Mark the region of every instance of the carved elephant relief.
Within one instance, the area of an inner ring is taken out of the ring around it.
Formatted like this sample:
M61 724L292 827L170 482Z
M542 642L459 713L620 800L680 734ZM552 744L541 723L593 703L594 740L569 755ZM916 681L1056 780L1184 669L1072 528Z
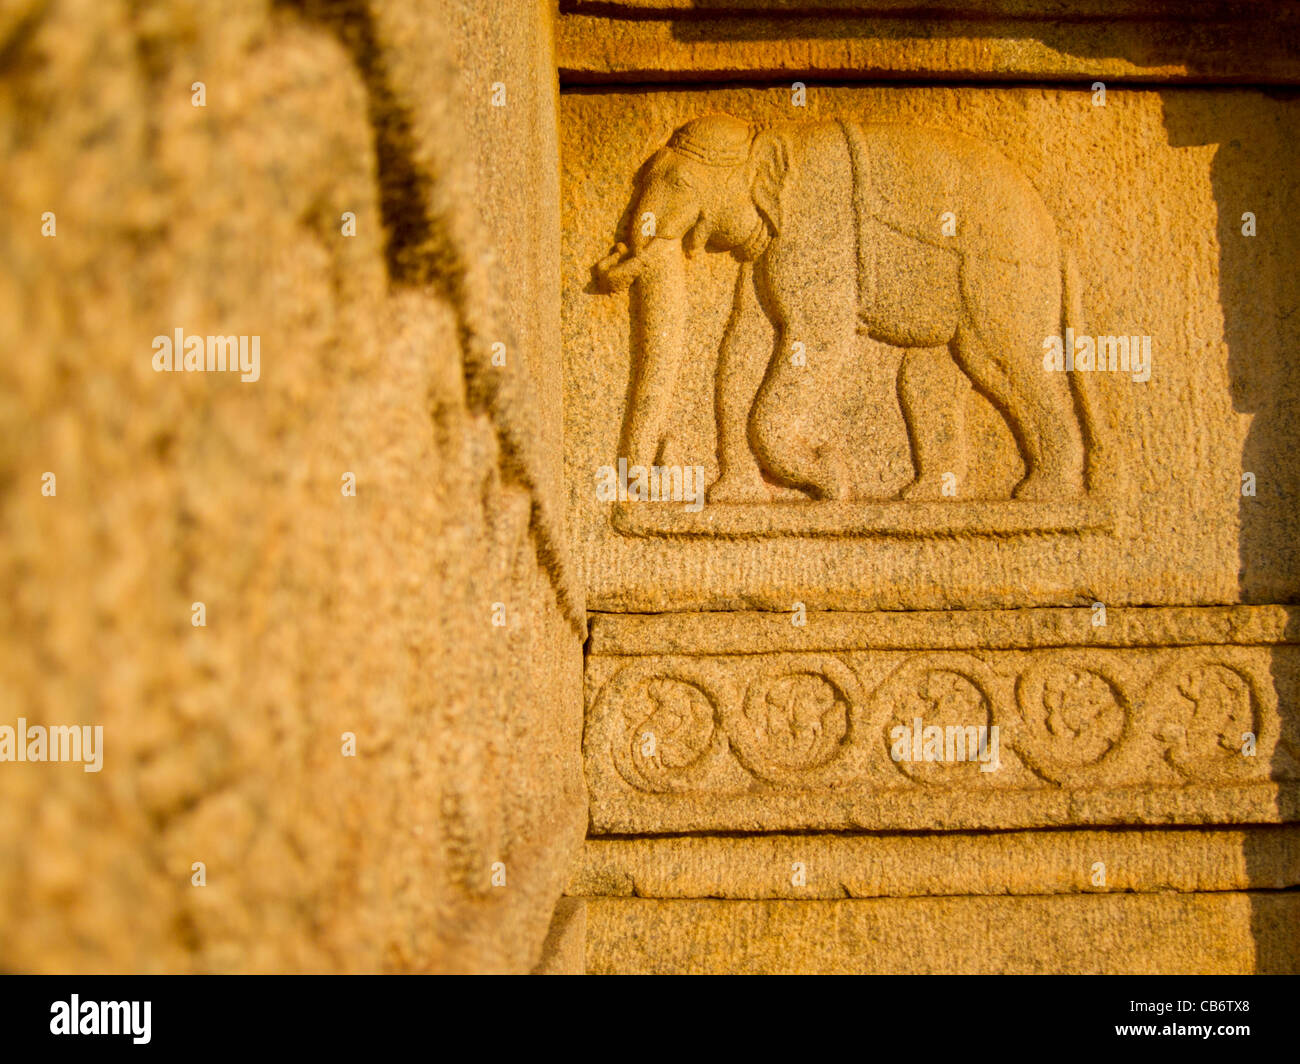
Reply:
M781 122L760 129L732 116L712 114L689 121L641 168L626 238L594 270L603 291L632 290L637 327L634 382L620 446L630 463L656 463L671 421L670 402L683 355L687 259L700 250L729 253L740 263L728 322L720 344L715 403L720 473L707 494L710 503L765 501L769 482L802 490L815 499L849 499L851 478L832 413L844 404L865 337L912 354L943 348L1007 421L1027 469L1013 496L1030 500L1070 498L1085 491L1086 407L1067 374L1044 370L1043 339L1079 327L1078 280L1072 255L1063 248L1051 215L1029 181L997 151L965 136L909 126L831 121ZM903 498L940 498L943 480L937 411L903 387L899 391L916 473Z

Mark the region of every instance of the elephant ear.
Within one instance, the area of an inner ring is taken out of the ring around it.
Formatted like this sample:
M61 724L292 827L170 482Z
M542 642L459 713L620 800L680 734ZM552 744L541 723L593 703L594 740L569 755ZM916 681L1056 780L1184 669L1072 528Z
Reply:
M783 222L783 201L789 162L789 151L784 138L770 131L763 131L754 137L750 155L750 165L752 169L752 197L756 207L768 223L774 234L781 233Z

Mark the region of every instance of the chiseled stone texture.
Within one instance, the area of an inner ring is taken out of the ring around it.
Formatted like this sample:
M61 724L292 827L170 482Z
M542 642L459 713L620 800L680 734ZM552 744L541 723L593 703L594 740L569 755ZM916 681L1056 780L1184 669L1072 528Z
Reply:
M1300 916L1300 894L1203 893L1001 898L975 897L905 898L833 901L771 901L590 899L587 908L587 968L591 974L1055 974L1293 974L1300 971L1300 942L1293 931Z
M0 200L7 223L0 238L0 528L0 723L103 725L104 765L97 775L70 764L0 764L0 970L45 972L530 971L535 965L586 823L580 770L582 605L551 508L558 462L560 396L552 378L558 316L554 77L545 9L508 3L216 2L142 5L119 0L8 4L0 19ZM188 334L260 335L261 379L151 370L152 338L180 327ZM490 85L507 82L508 107L491 109ZM44 211L56 212L57 237L41 237ZM191 603L204 602L207 627L191 627ZM357 757L341 757L343 732L356 734ZM191 106L193 82L206 83L206 107ZM57 496L41 496L44 472L57 474ZM343 211L356 213L356 236L341 234ZM202 861L207 886L191 886L192 863ZM344 473L356 474L356 497L341 494ZM493 343L505 344L506 366L491 365ZM506 626L491 625L493 603L504 603ZM492 863L504 863L505 885L491 885Z

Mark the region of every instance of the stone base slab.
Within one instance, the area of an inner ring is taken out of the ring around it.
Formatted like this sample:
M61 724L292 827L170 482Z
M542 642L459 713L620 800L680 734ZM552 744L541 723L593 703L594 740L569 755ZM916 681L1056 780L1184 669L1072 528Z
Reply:
M1293 931L1300 920L1300 894L1255 892L1187 895L1137 894L1036 897L961 897L812 901L663 900L638 898L604 898L588 900L586 959L589 974L1084 974L1292 974L1300 972L1300 941Z

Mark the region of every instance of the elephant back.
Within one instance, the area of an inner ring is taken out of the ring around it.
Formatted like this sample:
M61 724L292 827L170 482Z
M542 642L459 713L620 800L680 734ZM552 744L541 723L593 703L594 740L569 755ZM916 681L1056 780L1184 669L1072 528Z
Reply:
M1011 162L990 146L953 132L882 123L859 126L844 123L853 165L860 234L868 221L879 223L906 237L962 255L968 254L1054 270L1059 268L1056 224L1036 190ZM950 211L955 217L956 236L943 235L943 216Z

